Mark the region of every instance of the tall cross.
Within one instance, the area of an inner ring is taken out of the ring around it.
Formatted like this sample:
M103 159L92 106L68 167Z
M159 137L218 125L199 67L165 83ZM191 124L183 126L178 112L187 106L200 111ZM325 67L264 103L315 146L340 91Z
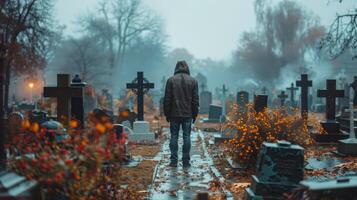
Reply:
M222 97L221 97L223 112L222 112L224 116L226 113L226 94L228 91L228 87L227 89L224 83L221 90L220 88L220 90L222 93Z
M132 89L134 93L138 94L137 95L137 104L138 120L140 121L144 121L144 94L150 89L154 88L154 83L151 83L144 78L144 73L142 72L137 72L137 78L132 81L134 82L130 83L127 83L126 87L128 88L126 89Z
M308 80L308 75L306 74L301 74L301 80L297 80L296 82L296 86L301 87L301 115L303 119L307 120L308 116L308 91L309 87L312 87L312 81L310 80Z
M326 99L326 119L329 120L335 120L336 108L336 98L339 97L344 97L344 90L336 90L336 80L328 80L326 81L327 89L325 90L318 90L317 92L317 96L320 97L325 97Z
M57 87L44 87L44 94L43 92L44 97L53 97L57 98L57 120L65 124L66 125L68 125L70 120L71 120L71 99L74 98L83 98L83 88L79 87L74 87L70 86L70 75L68 74L57 74Z
M285 91L281 91L281 93L282 94L278 95L278 99L279 98L281 103L281 107L283 107L285 105L285 101L288 97L289 96L285 94Z
M290 91L290 97L291 105L294 106L295 106L295 91L299 89L296 87L294 87L294 83L291 83L291 87L285 88Z

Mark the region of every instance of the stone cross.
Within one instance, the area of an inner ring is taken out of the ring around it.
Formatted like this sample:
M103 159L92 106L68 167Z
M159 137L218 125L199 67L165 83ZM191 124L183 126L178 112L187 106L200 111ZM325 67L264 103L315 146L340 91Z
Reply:
M144 94L150 89L154 88L154 83L150 83L147 79L144 78L144 73L142 72L137 72L137 78L132 81L132 83L127 83L126 87L128 88L126 89L132 89L135 94L136 92L137 96L137 104L138 120L140 121L144 121Z
M310 80L308 80L308 75L306 74L301 74L301 80L296 81L296 86L301 87L301 115L303 119L307 120L308 116L308 88L311 87L312 87L312 81Z
M282 94L278 95L278 99L279 98L281 103L281 107L283 107L285 103L285 101L288 97L289 96L285 94L285 91L281 91L281 93Z
M44 87L44 94L43 92L44 97L53 97L57 98L57 118L58 120L66 125L68 125L70 120L71 120L71 99L74 98L83 98L83 88L79 87L71 87L70 84L70 75L68 74L57 74L57 87Z
M326 120L330 120L334 121L335 120L336 108L336 98L339 97L344 97L344 90L336 90L336 80L333 80L331 79L326 81L327 89L325 90L318 90L317 92L317 96L320 97L325 97L326 99Z
M293 83L291 83L291 87L286 88L289 92L290 90L290 97L291 105L294 106L295 106L295 91L299 89L293 85L295 84Z
M228 90L225 85L224 83L221 90L220 88L220 90L222 93L221 101L222 103L223 112L222 112L224 116L226 113L226 94L228 91Z

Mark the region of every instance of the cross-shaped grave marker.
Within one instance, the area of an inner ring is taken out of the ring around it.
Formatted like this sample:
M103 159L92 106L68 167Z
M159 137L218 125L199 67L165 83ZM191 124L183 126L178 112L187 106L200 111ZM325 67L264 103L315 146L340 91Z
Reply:
M293 83L291 83L291 87L286 88L289 92L290 90L290 100L291 106L293 106L294 108L295 104L295 91L299 89L293 85L295 84Z
M308 116L308 88L311 87L312 87L312 81L310 80L308 80L308 75L306 74L301 74L301 80L296 81L296 86L301 87L301 115L303 119L307 120Z
M138 120L140 121L144 121L144 94L150 89L154 88L154 83L150 83L147 79L144 78L144 73L142 72L137 72L137 78L132 81L132 83L127 83L127 89L132 89L135 94L136 92L137 96L137 104Z
M326 81L327 89L325 90L318 90L317 92L317 96L320 97L325 97L326 99L326 120L330 120L333 121L335 120L336 108L336 98L339 97L344 97L344 90L336 90L336 80L328 80Z
M281 107L283 107L285 105L285 101L288 97L289 96L285 94L285 91L280 91L282 92L278 95L278 99L279 98L281 103Z
M205 83L203 81L200 85L201 89L201 93L202 92L206 91L206 87L207 87Z
M350 96L349 109L345 110L350 112L350 128L349 137L348 139L340 140L337 149L338 153L345 155L352 155L357 156L357 141L355 133L354 120L354 114L357 110L357 109L354 108L354 104L353 99L351 94Z
M224 83L221 90L220 88L220 90L222 93L221 99L223 111L222 112L224 116L226 113L226 94L228 91L228 87L227 89Z
M268 90L266 90L268 89L264 86L261 91L262 91L262 94L265 95L266 95Z
M68 125L70 120L71 120L71 99L74 98L83 98L83 88L79 87L71 87L70 84L70 75L68 74L57 74L57 87L44 87L44 94L43 92L44 97L53 97L57 98L57 120L61 122L66 125Z

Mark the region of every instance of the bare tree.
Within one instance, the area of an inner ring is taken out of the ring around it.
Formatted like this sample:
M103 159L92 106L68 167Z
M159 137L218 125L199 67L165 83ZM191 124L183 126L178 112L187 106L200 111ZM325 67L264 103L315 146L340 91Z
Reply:
M151 11L145 8L142 4L141 0L103 0L99 5L99 16L94 14L87 16L81 21L84 22L86 32L96 38L100 40L104 48L109 53L108 62L111 69L117 67L120 69L124 62L127 50L136 39L144 35L149 34L158 30L161 29L160 19Z
M77 73L81 76L84 81L90 81L90 84L99 85L104 84L105 76L109 77L109 71L104 67L103 62L108 57L103 51L102 53L101 47L95 39L87 36L83 36L79 38L72 38L61 41L61 45L56 48L54 58L51 63L52 69L54 71L59 71L69 73Z
M338 15L332 24L325 38L321 42L320 49L327 53L327 54L331 59L335 59L345 52L346 50L350 49L353 59L357 58L357 50L356 52L357 44L357 8L353 11L349 11L351 12L346 14ZM338 0L340 3L344 0Z
M1 0L0 3L1 8L0 21L0 29L3 33L4 37L3 47L5 52L4 61L5 92L4 103L5 107L7 107L9 95L9 88L12 72L18 74L31 73L39 69L44 68L47 58L51 55L49 50L54 43L53 37L55 36L55 32L51 30L52 24L51 10L53 6L51 0Z
M307 55L314 59L317 52L315 47L316 43L324 34L324 28L319 24L319 20L311 13L303 9L299 4L294 1L288 0L284 0L275 6L270 6L269 1L263 0L255 0L255 11L257 18L257 27L255 31L247 32L243 33L238 49L235 53L235 63L244 63L251 67L243 69L250 72L248 73L239 72L242 74L254 74L254 76L249 78L256 78L270 84L279 76L282 69L288 65L292 65L296 66L296 73L305 65Z

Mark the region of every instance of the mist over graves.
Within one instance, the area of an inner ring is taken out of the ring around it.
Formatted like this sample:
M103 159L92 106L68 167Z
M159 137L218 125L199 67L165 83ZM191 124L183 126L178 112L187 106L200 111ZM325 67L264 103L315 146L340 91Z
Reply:
M107 0L45 1L31 0L21 1L5 0L0 3L0 199L73 200L80 199L99 200L244 199L337 199L354 199L357 186L357 104L356 31L357 3L353 1L328 1L324 2L284 0L268 1L214 1L198 0L185 2L176 0L158 2L139 0Z

